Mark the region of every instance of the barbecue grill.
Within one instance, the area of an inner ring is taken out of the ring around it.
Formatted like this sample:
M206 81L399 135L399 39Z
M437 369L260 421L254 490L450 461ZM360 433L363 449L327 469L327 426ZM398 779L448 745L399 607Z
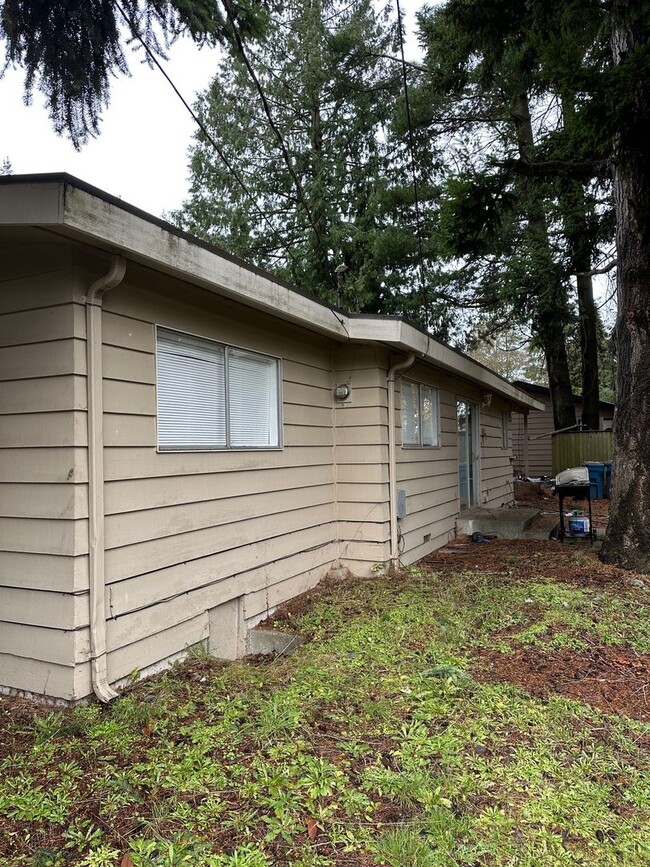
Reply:
M569 497L577 499L587 499L589 514L589 529L588 536L591 544L593 544L593 530L591 500L591 490L588 467L577 467L568 469L557 474L555 481L555 491L559 498L559 511L560 521L559 538L562 543L565 537L564 504L564 498Z

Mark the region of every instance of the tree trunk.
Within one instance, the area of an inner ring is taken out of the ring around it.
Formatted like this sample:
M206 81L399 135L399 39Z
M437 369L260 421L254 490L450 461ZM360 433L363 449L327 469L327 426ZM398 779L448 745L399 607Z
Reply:
M575 404L571 388L569 366L566 348L565 336L563 330L555 328L546 332L543 338L545 355L555 430L559 430L576 425Z
M582 398L582 422L589 429L598 430L600 426L599 368L598 357L598 316L594 299L592 276L588 273L591 269L594 243L593 232L590 228L586 194L582 184L577 181L568 181L559 194L565 233L567 240L572 271L576 278L579 322ZM571 130L576 124L576 93L570 92L561 96L564 129Z
M618 362L617 377L617 403L614 422L614 469L613 492L607 536L601 555L604 561L646 573L650 572L650 480L648 469L650 462L650 164L647 157L647 144L650 127L650 96L644 76L639 76L635 84L634 109L620 133L614 164L614 188L617 223L618 270L617 275L618 312L616 334ZM646 43L649 36L643 4L615 0L612 13L612 45L615 65L625 64L632 54Z
M578 299L582 384L582 422L589 429L597 431L600 427L600 406L599 383L597 315L594 299L592 276L579 273L576 278ZM591 258L587 256L587 260L574 260L574 264L581 269L586 265L585 271L590 269Z
M551 254L545 212L533 180L521 179L520 186L529 203L527 211L531 251L535 251L540 265L539 285L534 302L536 310L533 320L533 326L545 354L555 429L563 429L576 424L575 404L573 399L565 336L565 319L567 311L566 289ZM523 160L529 160L534 146L534 139L527 92L521 90L513 99L513 118L516 130L519 153Z

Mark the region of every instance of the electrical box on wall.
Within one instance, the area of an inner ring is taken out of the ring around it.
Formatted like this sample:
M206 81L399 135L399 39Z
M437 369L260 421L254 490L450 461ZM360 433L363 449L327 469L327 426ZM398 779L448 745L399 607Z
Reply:
M397 489L397 518L402 519L406 517L406 493L405 489Z

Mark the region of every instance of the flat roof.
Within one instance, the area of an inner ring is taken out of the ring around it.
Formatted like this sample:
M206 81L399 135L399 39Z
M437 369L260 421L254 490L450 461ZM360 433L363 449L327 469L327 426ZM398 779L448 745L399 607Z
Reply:
M515 380L511 383L516 387L532 395L538 395L546 398L550 398L550 387L528 382L523 380ZM611 402L600 400L599 403L600 408L613 412L615 408L615 404ZM582 395L572 394L573 400L582 404Z
M88 244L196 285L216 294L315 331L338 341L381 344L397 350L416 353L418 360L468 380L488 391L509 399L524 409L543 410L543 404L517 386L463 353L438 340L419 327L398 316L351 314L291 285L272 274L249 264L231 254L66 173L0 176L0 226L46 228L62 236Z

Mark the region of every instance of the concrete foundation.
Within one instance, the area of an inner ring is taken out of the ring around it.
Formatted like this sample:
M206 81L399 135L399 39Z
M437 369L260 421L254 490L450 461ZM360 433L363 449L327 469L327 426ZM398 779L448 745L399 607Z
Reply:
M280 631L263 629L253 629L248 632L246 640L246 653L250 655L286 655L295 652L306 640L303 636L285 633Z

